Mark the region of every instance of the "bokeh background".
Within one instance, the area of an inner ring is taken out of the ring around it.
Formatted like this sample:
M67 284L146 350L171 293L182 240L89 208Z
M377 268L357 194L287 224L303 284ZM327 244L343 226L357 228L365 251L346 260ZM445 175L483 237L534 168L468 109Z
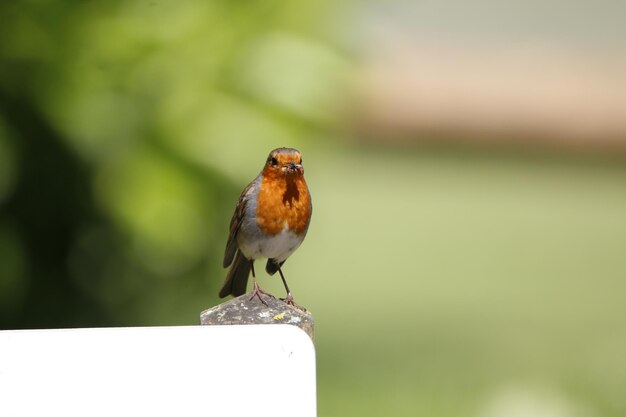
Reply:
M315 314L319 415L393 416L560 417L626 416L626 14L624 2L602 1L340 2L105 0L80 1L16 0L0 4L0 329L197 324L200 311L221 301L216 296L226 272L220 267L229 219L240 191L260 170L268 151L282 145L302 150L307 178L314 200L314 218L306 241L284 270L297 300ZM280 296L280 280L260 275L261 286Z

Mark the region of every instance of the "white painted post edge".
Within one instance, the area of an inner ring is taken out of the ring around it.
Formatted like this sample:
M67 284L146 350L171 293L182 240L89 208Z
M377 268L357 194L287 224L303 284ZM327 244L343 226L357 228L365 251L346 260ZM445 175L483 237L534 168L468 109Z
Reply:
M306 333L292 325L274 325L158 327L40 330L0 331L0 417L47 416L79 417L88 416L256 416L316 416L316 400L315 351L311 340Z

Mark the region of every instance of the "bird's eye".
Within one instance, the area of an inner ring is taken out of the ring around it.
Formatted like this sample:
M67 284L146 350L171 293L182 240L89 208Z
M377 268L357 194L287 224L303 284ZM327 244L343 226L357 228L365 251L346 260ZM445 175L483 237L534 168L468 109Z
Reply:
M272 157L270 161L271 161L271 165L274 166L278 165L278 162L276 158L274 157Z

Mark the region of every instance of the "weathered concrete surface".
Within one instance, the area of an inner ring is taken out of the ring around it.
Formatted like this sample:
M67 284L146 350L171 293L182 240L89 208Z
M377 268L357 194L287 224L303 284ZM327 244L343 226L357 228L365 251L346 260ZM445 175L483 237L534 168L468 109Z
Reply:
M303 330L313 339L314 335L314 320L310 312L301 310L287 304L280 299L269 296L263 296L266 306L256 297L250 300L251 292L225 302L202 312L200 316L201 325L227 325L250 324L289 324L297 326Z

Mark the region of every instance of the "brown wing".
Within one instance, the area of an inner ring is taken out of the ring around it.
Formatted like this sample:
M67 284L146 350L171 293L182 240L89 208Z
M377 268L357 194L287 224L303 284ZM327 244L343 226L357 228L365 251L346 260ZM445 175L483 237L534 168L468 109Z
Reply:
M238 231L242 221L249 196L248 193L254 183L254 180L242 191L236 208L230 222L229 235L225 250L223 265L224 268L228 267L232 262L238 248L236 239Z

